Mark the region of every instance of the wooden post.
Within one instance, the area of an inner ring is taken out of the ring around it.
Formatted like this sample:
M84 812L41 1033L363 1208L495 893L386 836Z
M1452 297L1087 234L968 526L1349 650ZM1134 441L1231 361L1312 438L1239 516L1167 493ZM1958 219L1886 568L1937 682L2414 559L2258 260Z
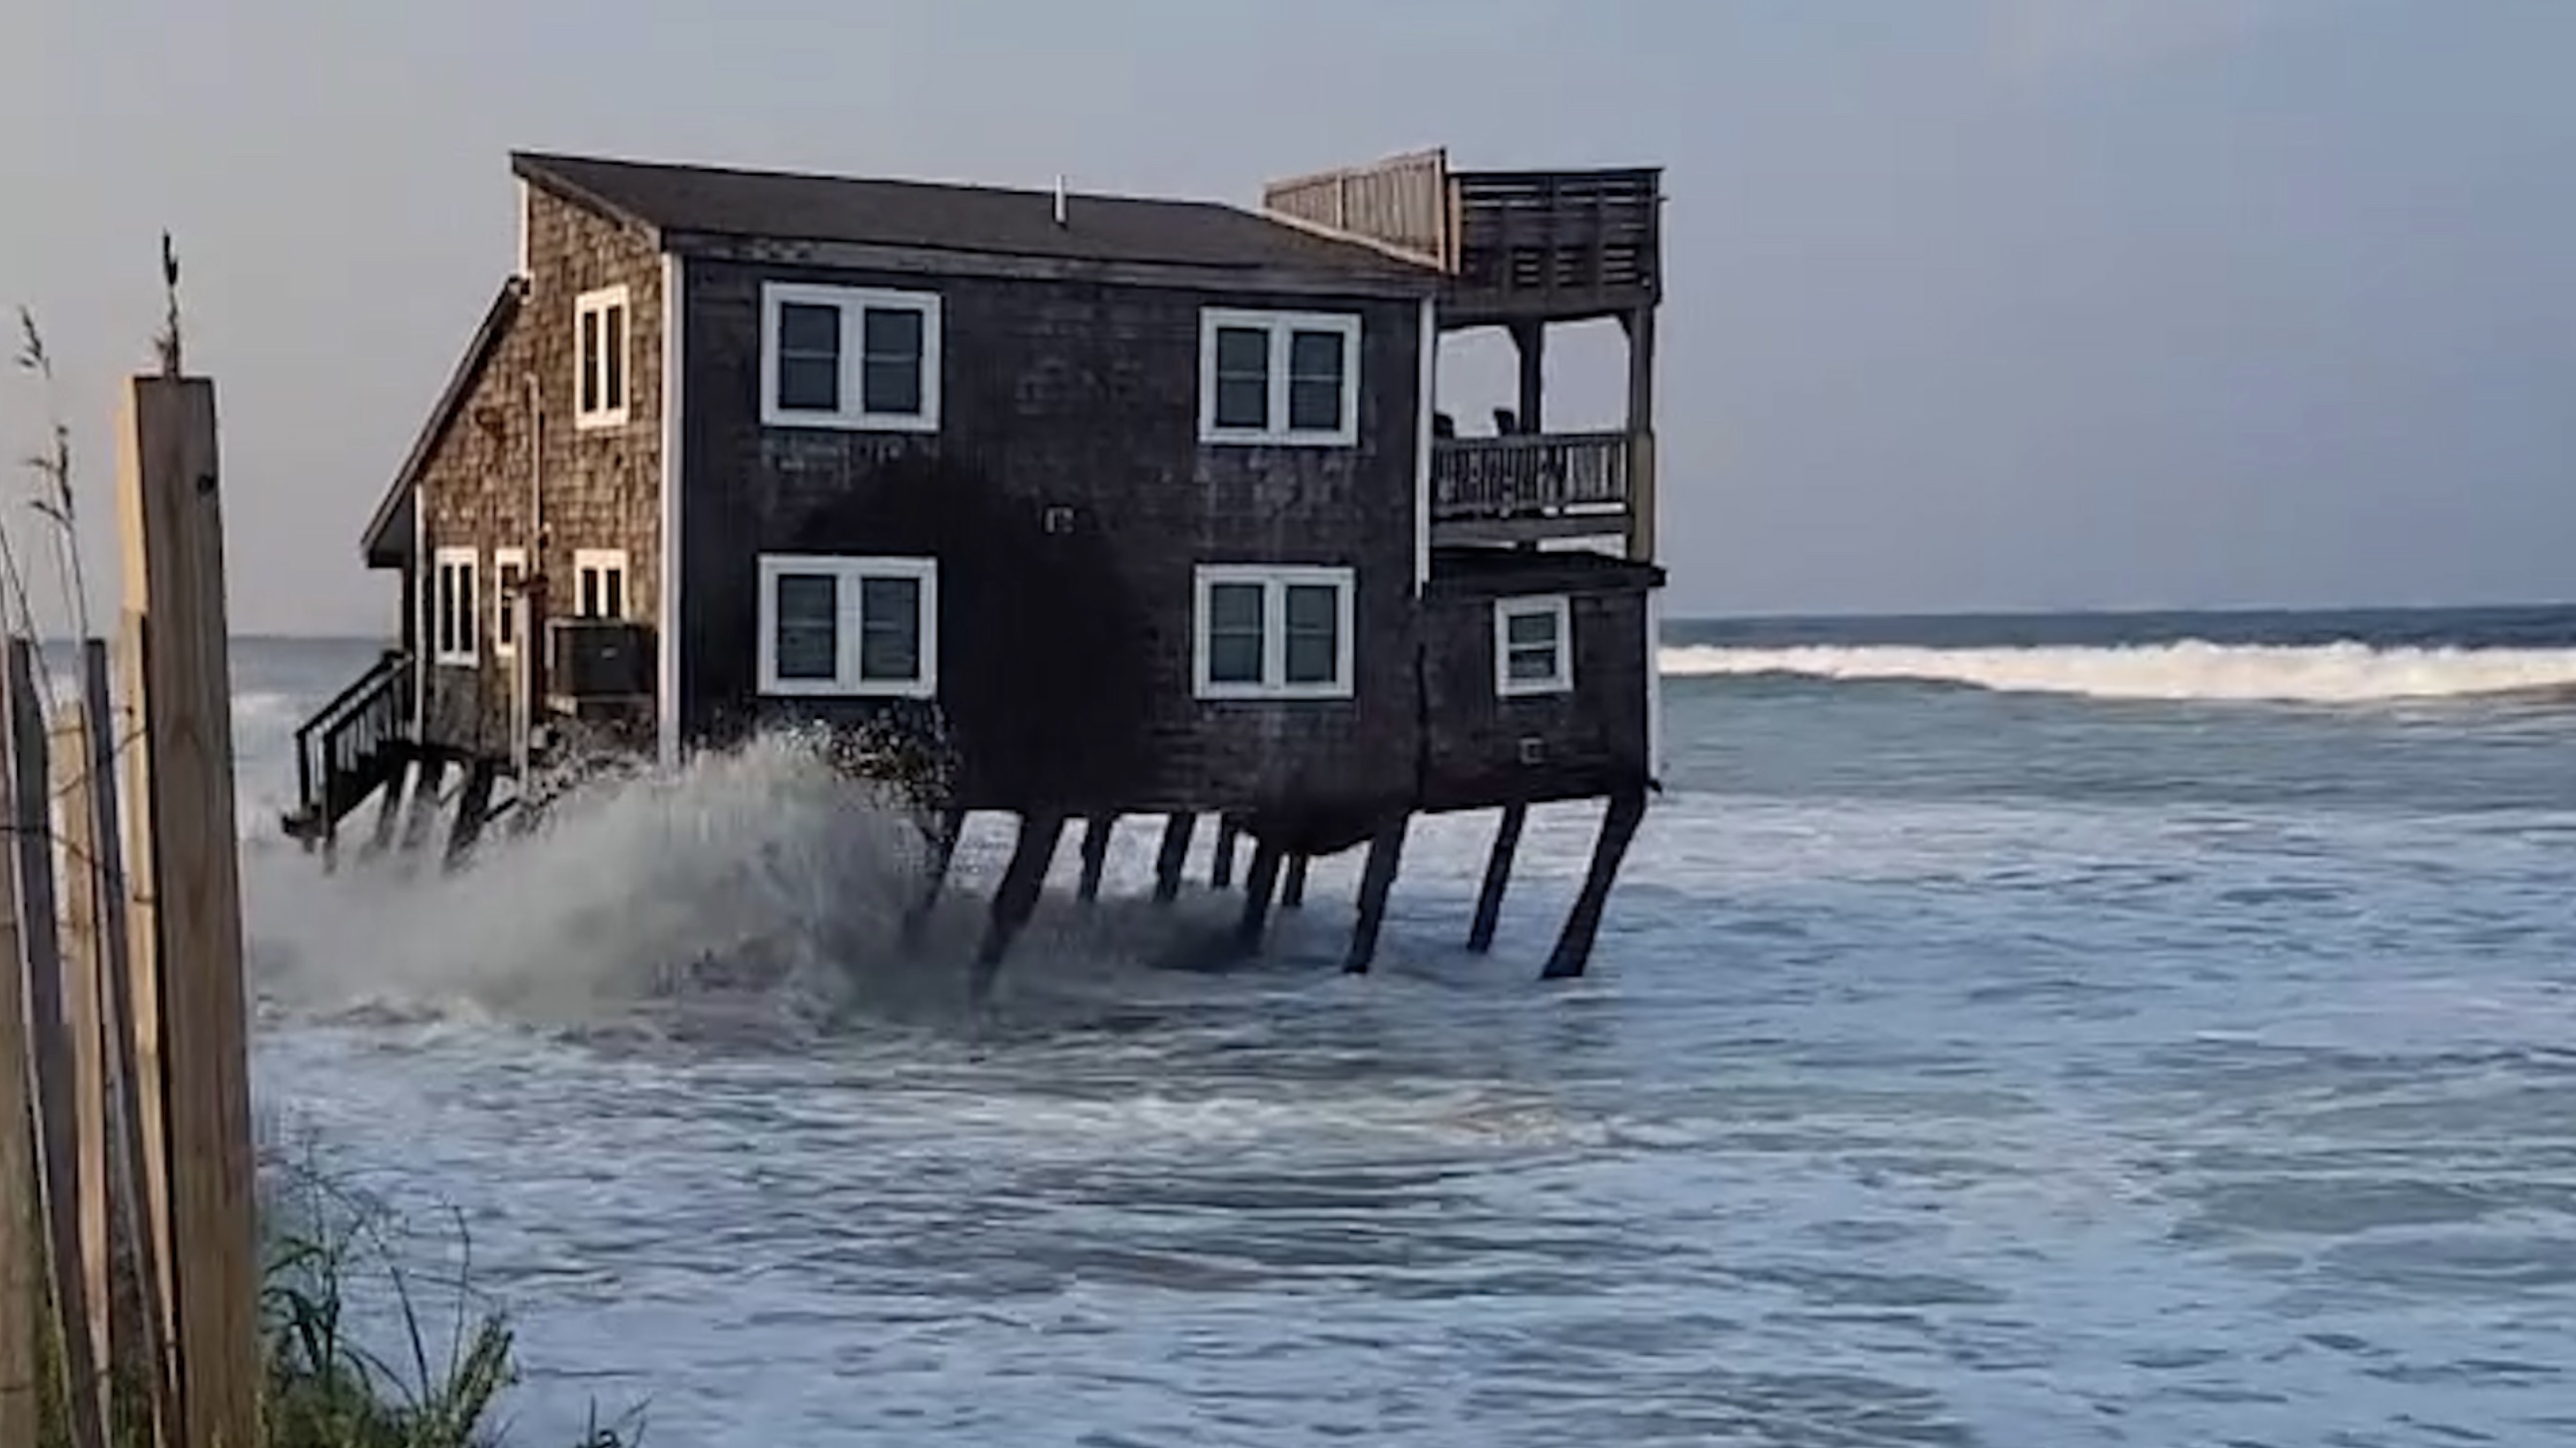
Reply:
M168 1248L165 1277L175 1328L169 1340L177 1378L177 1448L246 1448L259 1432L258 1285L238 844L234 798L228 632L214 390L208 379L161 376L132 378L125 399L118 488L127 604L129 699L143 721L142 735L127 752L133 862L142 882L133 899L133 951L138 975L158 981L167 1109Z
M1280 890L1279 905L1281 909L1300 909L1303 905L1311 857L1302 852L1288 854Z
M83 1189L78 1214L81 1300L87 1312L86 1339L92 1370L91 1408L102 1424L113 1422L112 1373L103 1369L113 1361L110 1251L112 1175L108 1111L111 1067L107 1049L106 971L95 815L92 799L92 754L85 701L76 701L58 710L50 754L52 794L60 810L63 1001L71 1041L77 1175Z
M1241 827L1233 817L1221 815L1211 863L1210 888L1220 890L1230 888L1233 881L1236 846Z
M416 766L410 759L399 759L394 765L383 786L379 811L372 837L362 853L362 859L380 856L394 845L401 818L407 782L411 779Z
M1381 827L1371 841L1363 872L1358 917L1344 968L1347 973L1367 973L1373 962L1385 911L1398 870L1409 816L1399 816Z
M90 864L86 879L96 903L110 1093L115 1104L109 1180L126 1210L111 1213L111 1224L120 1228L138 1297L115 1299L110 1314L112 1360L140 1368L147 1395L150 1442L164 1444L175 1442L174 1395L165 1316L166 1183L146 1142L157 1152L164 1139L165 1107L158 1049L157 997L152 1000L151 1069L147 1075L137 1056L145 1041L136 1028L139 1014L128 904L129 885L117 769L125 720L112 706L110 653L103 639L84 640L82 679L88 765L82 799L88 808Z
M1631 787L1610 798L1587 875L1542 975L1545 980L1581 977L1587 967L1610 890L1626 850L1641 821L1646 806L1643 787Z
M966 811L952 806L946 808L923 830L927 852L925 864L926 879L903 917L900 936L902 946L908 950L917 949L926 935L928 925L944 887L963 828Z
M20 934L14 886L0 881L0 928L6 936L0 971L0 1444L38 1443L42 1419L37 1328L44 1288L45 1236L37 1203L32 1051L27 1029L23 981L15 968Z
M1244 906L1236 928L1236 947L1247 955L1259 949L1266 926L1271 905L1280 877L1283 855L1279 846L1257 838L1246 878Z
M1095 815L1087 821L1080 847L1080 872L1076 898L1085 904L1097 901L1105 868L1106 857L1117 818L1116 814Z
M971 985L972 998L979 1001L986 998L1008 948L1032 915L1067 819L1062 811L1026 814L1021 819L1016 847L992 903L989 927L975 962Z
M1515 420L1521 434L1543 433L1543 410L1545 335L1544 321L1514 322L1510 328L1518 359L1518 405Z
M444 870L454 872L464 865L478 842L489 816L492 796L498 776L498 763L486 758L478 758L470 764L442 864Z
M96 1414L97 1361L91 1350L91 1300L84 1290L83 1200L104 1186L81 1175L81 1108L72 1015L60 942L46 699L37 682L33 641L13 637L7 641L5 666L11 838L19 950L14 965L21 973L36 1082L40 1202L47 1224L53 1311L48 1319L62 1357L74 1443L80 1448L104 1448L103 1422Z
M1630 348L1628 427L1630 438L1629 493L1629 558L1650 563L1657 554L1657 505L1655 395L1656 314L1651 306L1621 315Z
M1481 954L1489 951L1498 927L1499 913L1506 891L1527 812L1526 804L1514 803L1505 806L1487 864L1467 943L1469 951Z
M441 802L440 793L447 765L445 756L437 754L424 754L418 764L411 806L401 834L400 848L405 855L415 852L423 846L432 834Z
M1194 812L1173 812L1168 818L1157 856L1155 886L1152 899L1158 904L1170 904L1177 898L1197 817Z

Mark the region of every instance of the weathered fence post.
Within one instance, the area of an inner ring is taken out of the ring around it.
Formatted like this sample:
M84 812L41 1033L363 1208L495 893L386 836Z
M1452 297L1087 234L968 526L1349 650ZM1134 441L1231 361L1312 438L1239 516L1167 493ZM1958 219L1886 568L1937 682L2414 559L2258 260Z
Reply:
M43 1293L44 1233L36 1199L32 1051L26 1028L23 986L15 966L19 933L14 884L0 884L0 944L7 946L0 970L0 1444L36 1443L42 1399L38 1381L37 1327Z
M167 1216L164 1278L177 1390L177 1448L247 1448L258 1431L257 1259L228 655L228 637L214 389L208 378L164 375L130 378L122 417L118 492L126 599L127 695L142 731L126 752L133 874L132 951L139 1041L156 1015L164 1078Z

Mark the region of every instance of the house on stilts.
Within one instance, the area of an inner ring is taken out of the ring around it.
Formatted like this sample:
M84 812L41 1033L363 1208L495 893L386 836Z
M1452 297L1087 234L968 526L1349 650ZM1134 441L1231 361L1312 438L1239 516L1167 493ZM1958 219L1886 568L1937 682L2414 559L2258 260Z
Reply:
M1020 824L981 957L989 973L1030 911L1068 823L1082 821L1082 893L1094 894L1113 820L1166 815L1155 893L1173 898L1198 817L1217 818L1216 883L1230 884L1237 838L1250 841L1241 939L1257 944L1274 902L1296 903L1310 857L1367 849L1351 970L1367 968L1409 820L1418 814L1497 808L1501 822L1468 940L1488 948L1526 809L1543 801L1606 800L1595 858L1545 969L1580 974L1657 771L1654 342L1660 283L1658 170L1462 171L1434 151L1271 184L1258 207L518 153L519 253L362 537L365 561L401 580L400 644L301 728L295 837L325 847L372 796L382 844L404 805L455 803L450 859L471 846L504 780L527 784L570 754L623 751L668 765L772 725L822 722L920 742L943 762L927 806L938 876L966 810L1010 811ZM1626 427L1573 434L1543 427L1543 347L1551 325L1612 317L1629 338ZM1472 436L1434 407L1440 338L1462 328L1502 328L1518 347L1518 405Z

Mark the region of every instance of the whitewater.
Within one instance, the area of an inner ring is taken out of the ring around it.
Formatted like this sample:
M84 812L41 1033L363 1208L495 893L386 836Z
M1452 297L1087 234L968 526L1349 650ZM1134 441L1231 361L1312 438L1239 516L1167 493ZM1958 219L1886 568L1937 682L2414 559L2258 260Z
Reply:
M246 641L235 658L262 1115L413 1224L430 1259L468 1233L477 1284L519 1316L516 1443L568 1439L593 1407L645 1406L650 1443L1414 1444L2539 1445L2576 1440L2576 931L2575 612L2353 617L1674 623L1665 644L1668 768L1584 983L1534 979L1590 844L1589 808L1535 811L1493 956L1460 949L1492 821L1467 815L1417 825L1374 976L1339 975L1357 862L1326 860L1262 958L1229 972L1175 968L1232 918L1232 897L1193 887L1172 910L1146 904L1155 823L1120 828L1099 909L1070 901L1071 850L989 1014L964 1008L960 968L1008 839L1004 820L976 819L927 952L895 951L892 925L917 845L871 795L779 740L605 793L455 877L391 867L323 875L273 831L293 721L367 659L372 644Z

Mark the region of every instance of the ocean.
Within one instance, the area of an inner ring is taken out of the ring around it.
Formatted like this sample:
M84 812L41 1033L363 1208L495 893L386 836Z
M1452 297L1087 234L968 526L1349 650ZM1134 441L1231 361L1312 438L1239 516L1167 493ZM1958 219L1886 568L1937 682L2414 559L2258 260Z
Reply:
M511 1398L516 1444L568 1442L591 1411L641 1406L658 1445L1701 1445L2550 1445L2576 1436L2576 608L2430 612L1673 622L1665 642L1668 772L1613 899L1590 979L1543 986L1536 973L1584 863L1598 806L1536 811L1493 955L1461 949L1492 819L1462 815L1417 826L1373 976L1340 976L1358 861L1324 860L1262 960L1217 975L1164 968L1177 943L1225 927L1234 897L1195 888L1168 912L1141 905L1157 824L1123 825L1098 910L1065 899L1072 848L985 1021L956 1005L979 898L953 898L923 961L886 949L907 840L883 813L785 747L761 747L621 789L453 878L351 868L330 877L275 835L294 721L363 666L372 642L244 641L235 661L262 1120L446 1254L462 1228L476 1286L515 1314L528 1377ZM959 863L972 897L1000 871L1004 825L976 820Z

